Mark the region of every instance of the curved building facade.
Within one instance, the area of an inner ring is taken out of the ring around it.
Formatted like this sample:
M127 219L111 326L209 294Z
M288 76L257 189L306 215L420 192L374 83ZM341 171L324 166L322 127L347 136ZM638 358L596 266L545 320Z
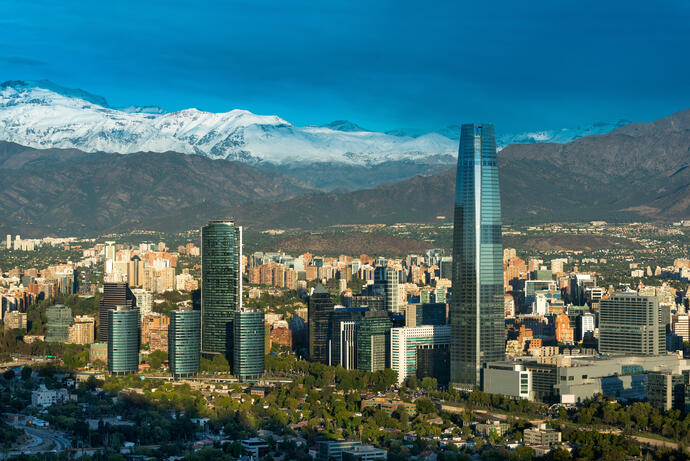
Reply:
M256 379L262 376L264 372L265 342L264 312L259 311L237 311L234 315L234 323L233 366L232 370L234 375L241 381L249 379Z
M115 310L111 310L107 311L108 319L108 369L110 373L128 373L138 371L139 359L139 310L122 306L118 306Z
M501 211L498 168L493 124L466 124L462 126L457 167L453 241L453 292L450 309L451 341L450 352L451 384L459 389L472 390L481 388L481 369L486 362L503 360L505 356L505 333L502 252Z
M200 372L200 354L201 314L199 311L189 310L185 311L179 310L171 312L170 319L168 339L168 345L169 365L171 374L175 377L183 377L195 375Z
M241 227L236 226L233 221L211 221L201 229L202 282L201 287L201 352L207 354L224 354L230 362L232 355L232 324L234 313L240 306L241 282Z

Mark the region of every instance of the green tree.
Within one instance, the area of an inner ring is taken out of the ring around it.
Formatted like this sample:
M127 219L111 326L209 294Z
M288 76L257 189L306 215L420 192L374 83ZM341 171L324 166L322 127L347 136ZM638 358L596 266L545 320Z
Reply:
M164 351L160 350L155 350L149 354L147 359L148 363L152 369L160 369L163 362L168 360L168 353Z
M21 376L22 380L26 381L31 378L32 372L32 371L31 367L27 366L24 366L21 371Z
M436 411L435 407L432 401L428 398L420 398L415 401L415 405L418 413L423 414L428 414L435 413Z

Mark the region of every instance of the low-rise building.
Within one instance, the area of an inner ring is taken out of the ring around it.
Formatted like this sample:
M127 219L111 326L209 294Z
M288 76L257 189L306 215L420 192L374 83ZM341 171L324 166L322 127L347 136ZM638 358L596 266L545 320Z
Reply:
M485 423L480 423L476 424L475 429L478 435L489 436L494 433L499 437L501 437L509 430L510 426L509 424L501 422L497 420L489 421Z
M248 439L242 440L241 444L243 452L248 456L252 458L257 460L265 457L268 452L269 448L268 443L264 440L258 437L254 437Z
M527 445L549 445L556 444L561 442L561 432L556 430L547 428L545 423L541 423L538 427L528 428L523 431L523 443Z
M45 385L41 385L38 390L32 391L31 398L31 406L46 408L56 403L68 400L69 396L67 389L47 389Z

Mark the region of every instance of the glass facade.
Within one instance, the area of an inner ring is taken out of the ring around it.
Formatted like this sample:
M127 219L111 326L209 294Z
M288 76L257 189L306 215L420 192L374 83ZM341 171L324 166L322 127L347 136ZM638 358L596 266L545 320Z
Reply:
M139 357L139 313L137 309L132 309L125 307L118 307L117 309L108 311L108 369L110 373L128 373L138 371Z
M232 357L232 322L235 311L239 309L241 286L241 248L241 228L231 221L212 221L201 230L202 278L201 289L201 352L208 354L224 354L230 363Z
M383 370L389 366L390 356L390 332L393 325L386 311L371 311L366 313L360 322L357 334L357 351L356 355L357 369L361 371L372 372Z
M323 286L319 284L315 288L308 301L308 334L309 356L311 361L328 364L330 359L329 350L329 342L330 332L329 328L331 315L334 310L334 305L331 296Z
M233 374L242 381L249 379L256 379L261 377L264 373L265 341L264 313L260 311L237 311L234 315Z
M106 281L103 285L103 295L100 301L99 308L99 315L98 338L100 342L108 342L108 311L116 309L117 306L126 306L132 308L136 307L136 299L130 288L128 283L124 282L112 283Z
M451 328L451 384L459 389L472 390L481 388L481 369L486 362L503 360L505 355L502 248L500 190L493 125L466 124L462 126L457 168L453 239L452 278L453 293L449 315Z
M69 339L69 330L72 320L72 312L70 308L61 304L60 304L49 307L46 311L47 327L45 342L54 343L66 343Z
M201 332L200 328L201 316L199 311L190 310L186 311L171 311L170 318L168 341L169 365L171 374L175 377L191 376L200 372L200 336Z

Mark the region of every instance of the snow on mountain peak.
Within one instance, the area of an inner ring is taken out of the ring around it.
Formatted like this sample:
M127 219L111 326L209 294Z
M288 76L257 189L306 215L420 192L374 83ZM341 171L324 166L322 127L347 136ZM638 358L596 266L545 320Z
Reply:
M75 148L89 152L97 151L127 153L142 151L164 152L171 151L256 163L267 162L279 164L329 162L368 165L395 160L446 160L450 163L457 157L459 126L452 125L433 132L406 129L375 133L346 120L337 120L326 125L298 127L275 115L258 115L246 110L236 109L221 113L213 113L192 108L168 113L156 106L134 106L121 109L110 107L104 98L79 89L70 89L44 81L10 81L0 84L0 139L36 148ZM582 129L526 133L498 138L499 147L515 142L568 142L585 134L601 134L622 125L618 124L598 124Z

